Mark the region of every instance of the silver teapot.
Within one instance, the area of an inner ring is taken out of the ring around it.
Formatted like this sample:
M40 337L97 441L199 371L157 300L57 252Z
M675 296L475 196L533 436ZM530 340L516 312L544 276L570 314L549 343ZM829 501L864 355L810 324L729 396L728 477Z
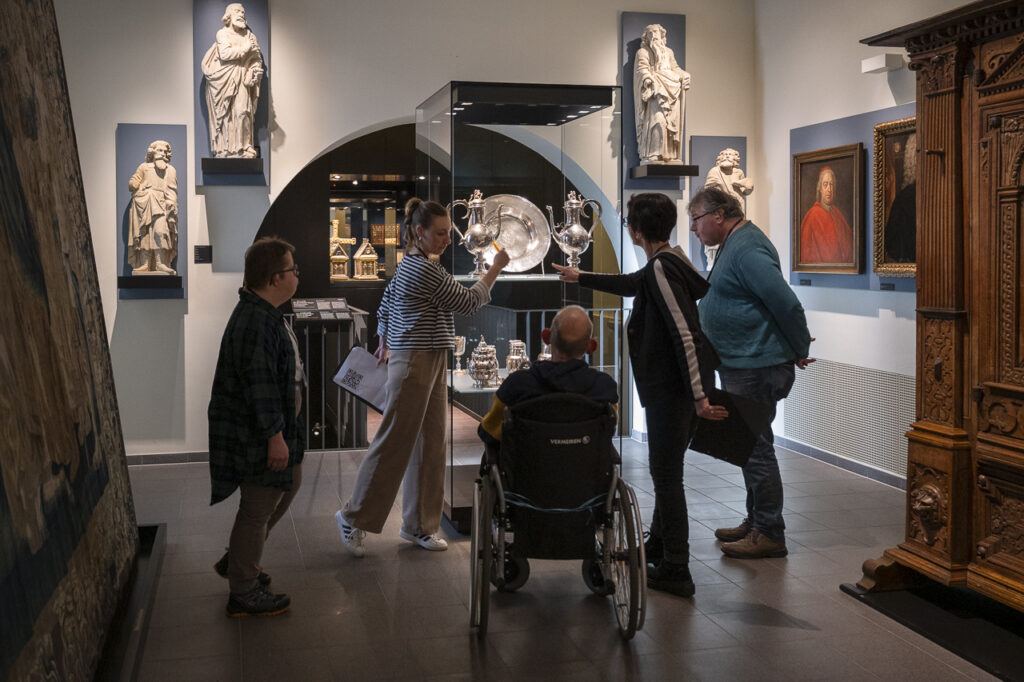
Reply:
M461 243L475 258L475 268L469 275L476 277L482 276L487 270L484 253L498 238L501 228L501 213L504 205L499 205L497 213L497 222L489 225L485 217L485 201L479 189L473 191L470 201L458 199L447 206L450 216L454 207L465 206L468 217L468 222L465 232L460 231L453 218L452 226L461 239Z
M580 257L588 248L592 240L592 235L602 212L600 203L593 199L585 200L574 191L570 191L564 206L565 222L564 226L555 223L554 211L550 205L546 207L550 217L550 226L553 237L557 245L568 257L568 266L579 268L580 262ZM591 213L593 218L591 228L588 230L582 226L581 220L585 207L592 204Z
M543 343L541 350L538 354L536 358L537 362L547 361L551 360L552 356L550 350L550 345L547 343Z
M529 369L531 364L526 351L526 345L524 341L518 340L509 340L509 353L506 360L506 368L509 373L522 369Z
M497 383L498 371L498 365L495 347L486 343L482 335L479 344L473 350L467 366L467 371L474 380L476 388L485 388Z

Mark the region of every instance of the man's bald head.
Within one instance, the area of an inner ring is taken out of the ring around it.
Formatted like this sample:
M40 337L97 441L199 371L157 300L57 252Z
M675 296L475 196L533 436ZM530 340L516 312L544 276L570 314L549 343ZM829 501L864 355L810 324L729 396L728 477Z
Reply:
M564 360L580 358L588 351L592 334L592 324L589 316L583 308L577 305L570 305L559 311L554 318L550 327L550 343L554 360ZM558 359L558 355L565 356Z

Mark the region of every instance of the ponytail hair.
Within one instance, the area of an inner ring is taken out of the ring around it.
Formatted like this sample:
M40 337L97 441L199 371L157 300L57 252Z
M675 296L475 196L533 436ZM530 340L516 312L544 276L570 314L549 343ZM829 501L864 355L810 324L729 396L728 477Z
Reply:
M422 226L424 230L428 229L434 217L447 217L448 213L442 205L434 201L425 201L414 196L405 204L405 218L403 222L403 232L406 248L417 245L418 237L416 230L416 226Z

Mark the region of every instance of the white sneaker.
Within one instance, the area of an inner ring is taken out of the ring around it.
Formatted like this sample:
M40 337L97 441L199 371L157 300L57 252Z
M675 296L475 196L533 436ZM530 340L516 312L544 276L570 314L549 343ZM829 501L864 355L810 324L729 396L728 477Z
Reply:
M363 545L363 539L365 535L365 531L356 528L348 523L343 514L342 510L338 510L335 515L336 522L343 545L348 552L357 557L361 557L365 556L365 549Z
M432 551L445 551L448 547L448 542L436 534L411 533L401 528L399 532L400 537L408 541L413 542L425 549Z

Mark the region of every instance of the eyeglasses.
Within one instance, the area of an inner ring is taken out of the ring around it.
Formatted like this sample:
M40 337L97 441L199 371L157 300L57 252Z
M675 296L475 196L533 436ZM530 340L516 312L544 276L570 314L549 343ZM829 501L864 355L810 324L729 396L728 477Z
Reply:
M273 273L274 274L282 274L290 272L294 273L297 278L300 274L298 265L294 263L293 267Z
M708 211L706 212L701 214L697 216L691 216L690 220L691 224L696 222L702 218L712 213L714 213L714 211Z
M631 225L628 218L623 216L622 221L622 227L625 228L631 228Z

